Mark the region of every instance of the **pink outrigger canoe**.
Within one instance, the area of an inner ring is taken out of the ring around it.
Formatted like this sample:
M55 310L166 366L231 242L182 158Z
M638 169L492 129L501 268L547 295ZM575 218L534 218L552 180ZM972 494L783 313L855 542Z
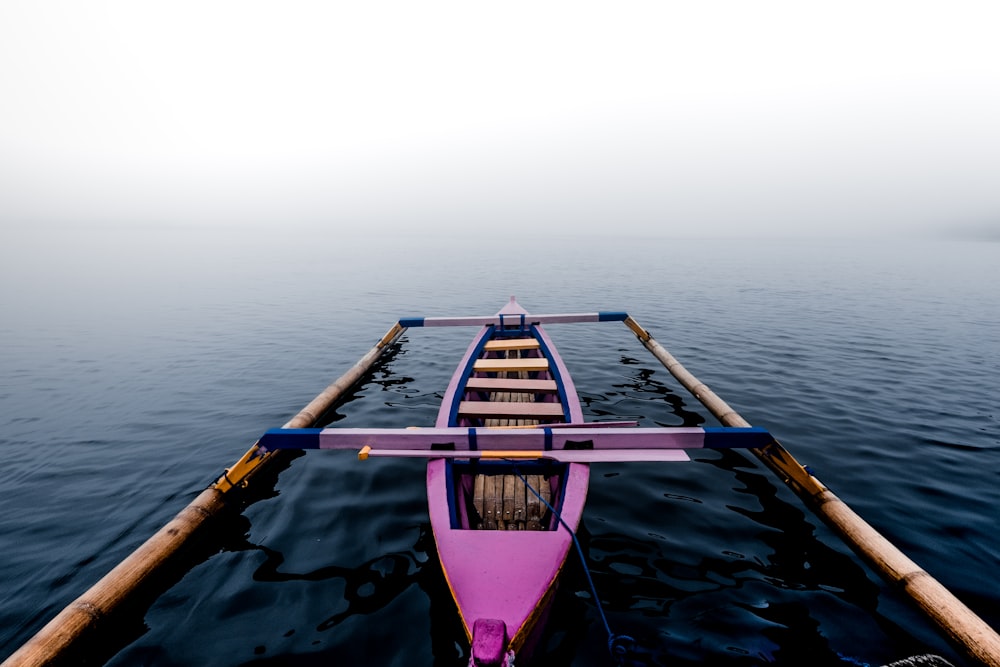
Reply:
M639 428L619 422L585 423L579 400L569 373L541 324L624 320L626 313L531 315L512 298L495 316L480 317L400 319L402 327L481 326L448 384L434 428L407 429L273 429L259 440L262 450L285 448L358 449L362 459L372 456L414 456L428 459L426 483L430 520L442 568L470 644L470 667L510 667L525 664L538 640L583 514L589 483L589 463L603 461L686 461L685 449L762 446L772 438L761 428Z
M572 543L572 535L560 527L554 512L546 512L535 520L536 530L516 529L533 522L515 515L521 507L530 512L527 484L511 470L520 463L470 460L467 464L451 459L437 459L428 463L427 488L430 518L441 565L471 643L471 665L507 665L536 641ZM583 422L582 408L569 374L547 334L537 325L522 326L521 316L528 313L513 299L498 313L514 321L513 325L485 326L470 345L449 384L436 421L436 427L482 427L506 420L509 426ZM589 484L589 464L546 462L533 478L548 486L548 497L555 500L553 508L574 533L580 524ZM507 502L492 501L499 517L480 517L476 501L476 483L489 484L515 483ZM511 497L520 483L526 498L523 504ZM488 523L492 530L470 530Z

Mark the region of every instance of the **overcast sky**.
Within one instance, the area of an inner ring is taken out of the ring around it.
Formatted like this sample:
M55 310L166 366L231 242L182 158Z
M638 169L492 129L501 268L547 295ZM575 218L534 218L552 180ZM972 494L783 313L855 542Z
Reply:
M513 2L306 2L3 0L0 4L0 224L9 229L33 225L256 225L297 224L451 232L504 223L514 230L754 235L857 232L911 234L948 225L991 231L1000 227L1000 2Z

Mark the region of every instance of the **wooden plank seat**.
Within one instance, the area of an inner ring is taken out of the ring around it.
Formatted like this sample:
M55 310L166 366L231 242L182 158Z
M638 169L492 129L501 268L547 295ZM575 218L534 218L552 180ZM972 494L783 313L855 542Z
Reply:
M474 362L473 371L478 372L499 372L546 371L550 370L548 360L542 357L536 358L491 359L479 359Z
M527 338L523 339L495 339L488 341L485 345L484 349L488 351L513 350L524 350L539 349L540 345L539 340L532 338Z
M563 406L559 403L548 403L528 401L493 402L479 401L462 401L459 405L458 414L461 416L491 418L534 418L538 419L563 417Z
M556 382L552 380L524 379L510 378L470 378L466 385L466 390L489 391L510 391L532 393L554 393L558 390Z

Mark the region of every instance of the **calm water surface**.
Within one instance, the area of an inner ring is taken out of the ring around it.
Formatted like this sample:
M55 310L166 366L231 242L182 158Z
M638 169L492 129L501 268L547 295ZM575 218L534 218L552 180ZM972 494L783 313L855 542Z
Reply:
M1000 447L997 380L1000 371L1000 244L968 242L681 241L616 238L485 246L472 240L362 239L223 232L90 230L11 237L0 248L0 441L7 455L0 490L0 657L5 657L180 510L268 428L279 426L353 363L402 315L490 314L513 293L532 311L628 310L691 370L753 423L766 426L843 499L994 626L1000 625L1000 519ZM769 472L742 452L704 452L685 465L595 465L582 535L594 580L613 630L635 637L636 665L875 665L929 649L961 662L921 616L875 576ZM199 561L136 621L137 637L109 660L113 665L465 665L467 650L434 554L424 495L423 465L409 461L359 462L349 454L312 453L293 461L277 480L273 496L254 503L220 532L221 551ZM620 323L549 327L576 381L588 417L634 419L648 425L715 424ZM412 330L395 353L333 417L340 426L431 425L445 385L473 332ZM610 665L604 632L578 562L571 560L541 652L549 665Z

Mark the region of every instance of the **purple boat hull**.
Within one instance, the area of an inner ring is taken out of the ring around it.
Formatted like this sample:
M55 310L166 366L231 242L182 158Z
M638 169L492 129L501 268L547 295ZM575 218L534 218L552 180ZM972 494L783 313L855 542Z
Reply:
M471 646L470 666L497 667L513 662L514 655L523 665L541 628L573 540L559 520L575 532L579 525L589 484L589 465L577 463L531 464L497 461L485 462L433 458L427 468L427 488L430 518L441 565ZM568 372L544 330L536 326L487 324L471 343L447 388L435 427L473 427L512 426L583 421L580 403ZM510 378L516 391L486 391L468 388L470 378ZM544 507L541 522L518 520L518 512L535 502L536 493L547 498L553 512ZM516 323L525 312L513 299L499 313ZM499 489L503 479L505 498L495 500L497 522L491 521L489 488ZM510 505L508 495L525 494L520 504ZM520 389L532 383L541 388L537 393ZM519 488L532 482L540 488Z

